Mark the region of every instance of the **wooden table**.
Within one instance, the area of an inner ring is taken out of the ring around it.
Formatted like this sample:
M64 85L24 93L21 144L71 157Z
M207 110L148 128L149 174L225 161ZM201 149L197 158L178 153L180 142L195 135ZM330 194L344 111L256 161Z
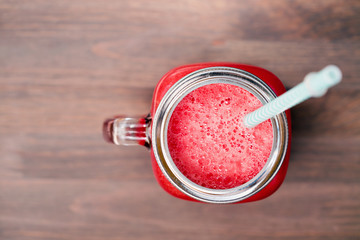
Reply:
M62 0L7 1L1 0L0 8L0 240L59 240L172 239L360 239L360 2L335 0L305 1L238 1L234 0L200 1L138 0L134 1ZM215 205L194 203L175 199L161 189L154 178L148 151L141 147L119 147L105 143L102 138L101 127L104 118L120 113L139 115L149 112L153 90L160 77L174 67L185 64L211 61L224 61L246 63L263 67L275 73L289 89L300 82L308 72L319 70L327 64L337 64L343 71L343 82L331 90L322 98L309 100L293 109L293 137L292 154L286 180L280 189L268 199L253 203L236 205Z

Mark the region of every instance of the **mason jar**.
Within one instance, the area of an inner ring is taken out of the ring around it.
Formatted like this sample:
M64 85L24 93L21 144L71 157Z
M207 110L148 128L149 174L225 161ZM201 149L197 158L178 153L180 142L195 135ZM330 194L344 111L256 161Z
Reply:
M164 190L175 197L187 200L211 203L240 203L254 201L268 197L280 187L286 175L289 158L291 133L291 123L289 110L277 115L270 119L272 127L273 137L271 152L265 164L258 174L244 184L227 189L217 189L204 187L192 181L181 172L173 161L168 145L167 133L170 120L173 112L182 99L194 90L209 84L231 84L242 88L254 95L263 105L285 92L285 88L279 79L272 73L259 67L234 63L201 63L178 67L165 74L158 83L154 91L150 113L141 117L129 117L122 115L107 119L104 123L103 128L104 136L107 141L119 145L141 145L147 147L150 151L151 158L154 174L158 182Z

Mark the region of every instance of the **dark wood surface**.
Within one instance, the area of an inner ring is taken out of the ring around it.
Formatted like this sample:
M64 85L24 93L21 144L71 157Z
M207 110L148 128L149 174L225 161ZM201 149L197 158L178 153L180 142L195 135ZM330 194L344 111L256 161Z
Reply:
M0 240L40 240L197 239L360 239L360 2L335 0L303 1L239 1L235 0L199 1L138 0L134 1L62 0L7 1L0 0ZM329 91L325 97L310 100L293 109L293 142L287 178L281 188L270 198L258 202L236 205L215 205L194 203L175 199L163 191L154 180L148 151L141 147L119 147L105 143L102 138L101 125L104 118L120 113L137 115L149 112L153 90L160 77L174 67L185 64L211 61L226 61L252 64L266 68L278 75L288 89L301 81L306 73L318 70L330 63L336 64L343 70L344 78L342 83Z

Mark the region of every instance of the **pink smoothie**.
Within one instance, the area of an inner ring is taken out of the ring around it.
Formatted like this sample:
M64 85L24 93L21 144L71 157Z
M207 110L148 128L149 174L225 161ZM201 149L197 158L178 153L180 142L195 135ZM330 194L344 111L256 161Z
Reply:
M188 178L195 183L208 188L217 189L226 189L241 185L252 179L264 166L270 154L273 142L273 134L271 121L269 120L252 129L244 128L242 121L245 115L262 106L261 102L249 92L240 87L228 84L211 84L199 88L187 95L176 107L170 120L168 130L168 145L171 156L179 170Z

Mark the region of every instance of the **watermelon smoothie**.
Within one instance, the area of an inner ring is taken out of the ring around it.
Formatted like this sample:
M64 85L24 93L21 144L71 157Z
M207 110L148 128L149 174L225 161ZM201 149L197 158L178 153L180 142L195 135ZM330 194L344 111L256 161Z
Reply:
M242 185L257 175L264 166L271 153L273 141L272 122L269 120L251 129L244 127L242 119L247 114L262 106L261 102L252 94L244 89L233 84L220 84L210 84L196 89L183 98L174 110L168 126L168 145L171 156L178 169L189 179L195 183L204 187L215 189L227 189Z
M107 141L119 145L142 145L147 147L150 151L154 174L161 187L170 194L181 199L211 203L239 203L255 201L268 197L279 188L285 177L289 160L291 130L290 111L286 111L252 129L248 129L243 126L243 119L245 115L260 107L265 103L285 92L284 86L276 76L267 70L254 66L232 63L198 63L200 64L187 65L172 69L161 78L154 91L150 113L145 117L134 118L119 115L106 120L103 125L104 136Z

